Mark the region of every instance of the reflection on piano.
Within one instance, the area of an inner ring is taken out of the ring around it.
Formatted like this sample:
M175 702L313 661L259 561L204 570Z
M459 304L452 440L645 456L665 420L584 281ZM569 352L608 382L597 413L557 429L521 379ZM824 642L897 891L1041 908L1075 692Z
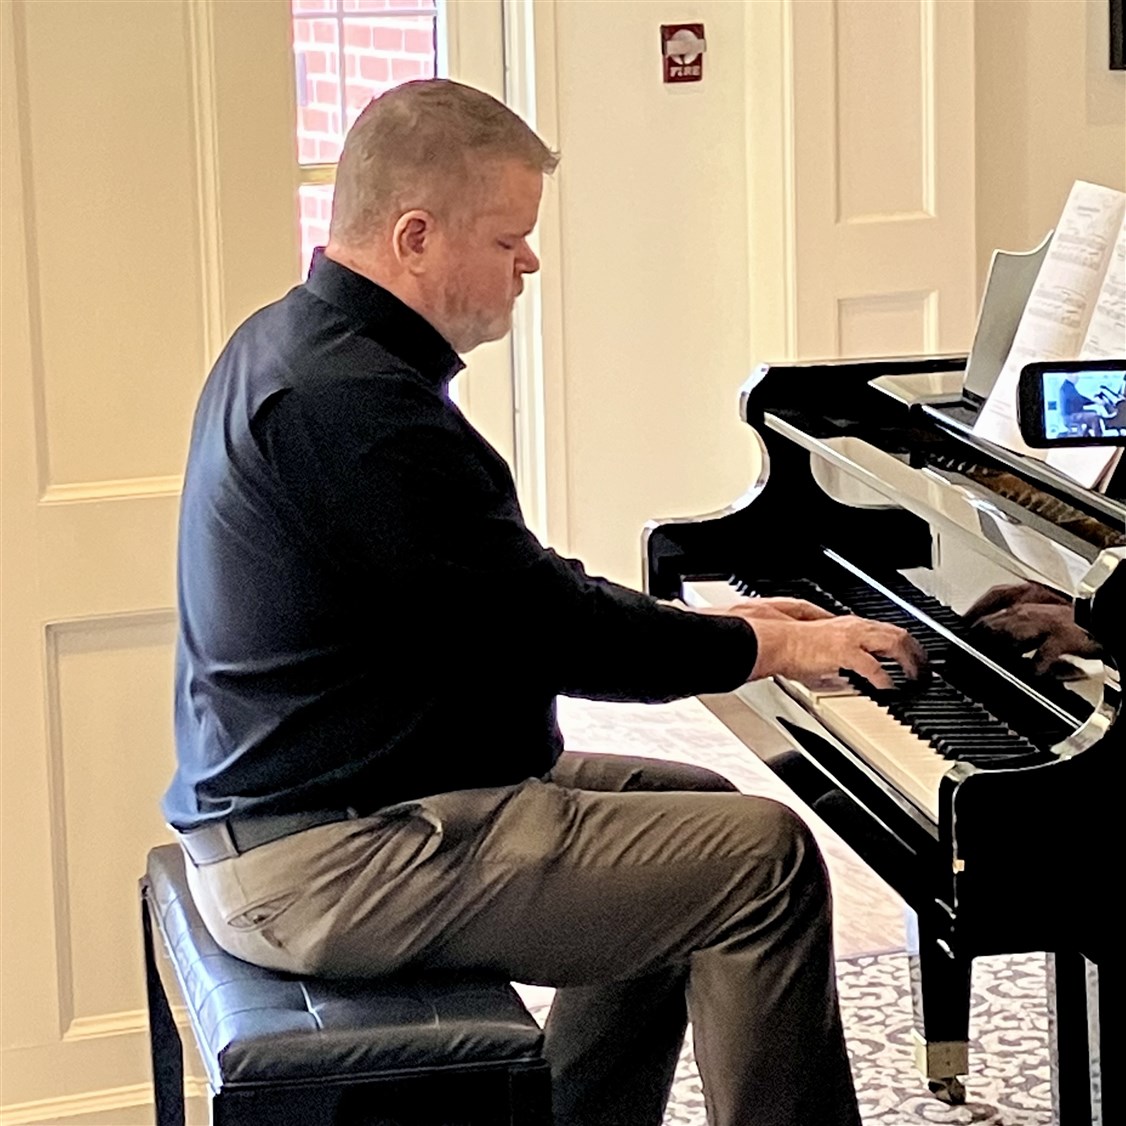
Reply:
M1126 655L1126 508L1122 470L1106 495L1085 490L1044 464L994 446L971 433L977 403L960 391L964 357L759 367L742 390L742 412L761 451L760 479L727 510L704 517L650 523L644 537L647 588L654 596L716 606L745 594L796 596L826 607L903 625L927 648L934 676L925 687L878 691L856 676L811 686L775 679L744 685L736 697L756 715L756 748L912 906L918 919L917 950L911 951L918 1061L935 1095L953 1103L965 1097L972 959L980 955L1046 950L1052 984L1053 1094L1058 1120L1067 1125L1125 1122L1115 1088L1099 1084L1087 1028L1105 1019L1121 968L1110 959L1116 939L1110 928L1119 845L1111 826L1121 812L1125 721L1120 718L1119 670Z

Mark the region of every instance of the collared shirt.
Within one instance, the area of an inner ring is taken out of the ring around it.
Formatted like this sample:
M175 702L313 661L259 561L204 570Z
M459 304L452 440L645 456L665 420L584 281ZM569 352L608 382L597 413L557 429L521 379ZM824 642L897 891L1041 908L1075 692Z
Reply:
M756 659L755 633L741 621L686 613L584 572L583 566L542 546L524 524L509 467L451 402L447 389L462 362L432 325L386 291L322 254L304 284L248 319L234 334L205 383L194 421L181 508L178 569L180 631L177 654L175 720L178 766L163 803L167 820L180 829L237 813L357 808L362 812L436 792L514 783L549 771L563 747L554 712L557 694L649 702L733 688L748 677Z

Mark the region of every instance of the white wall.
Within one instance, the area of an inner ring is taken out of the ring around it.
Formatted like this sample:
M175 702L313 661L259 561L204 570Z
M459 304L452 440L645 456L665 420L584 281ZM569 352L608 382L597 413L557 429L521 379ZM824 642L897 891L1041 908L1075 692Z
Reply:
M548 434L552 542L587 561L593 569L627 583L640 582L640 531L648 517L706 512L736 498L752 473L749 442L737 415L736 392L755 361L785 355L780 198L770 194L779 183L784 112L781 43L788 0L690 0L681 4L659 0L539 0L539 12L550 14L557 129L547 138L564 152L553 193L561 215L561 263L545 255L545 269L562 271L557 282L545 276L544 293L559 284L563 339L549 355ZM991 249L1031 247L1054 222L1074 178L1085 178L1126 189L1126 73L1107 69L1107 0L975 0L976 234L980 285ZM661 86L658 25L703 20L708 42L703 83L679 88Z
M555 521L550 537L586 561L590 569L633 584L640 581L640 535L646 518L709 511L741 494L753 470L746 428L738 419L737 392L751 365L746 150L744 4L626 0L597 4L564 0L553 7L559 134L549 138L564 154L555 182L561 225L561 262L545 264L560 271L566 371L558 396L565 415L565 464L553 468L566 476L565 527ZM668 86L661 84L660 23L704 21L707 46L702 83ZM562 372L548 370L548 380L559 382Z
M992 248L1025 249L1037 244L1056 221L1073 180L1085 179L1126 191L1126 72L1108 69L1108 0L977 0L975 11L977 102L977 220L979 277L983 277Z

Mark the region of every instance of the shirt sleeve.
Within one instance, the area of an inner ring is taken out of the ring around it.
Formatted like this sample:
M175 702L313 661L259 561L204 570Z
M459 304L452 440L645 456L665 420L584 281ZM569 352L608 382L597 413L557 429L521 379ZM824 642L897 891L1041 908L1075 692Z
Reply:
M266 453L302 507L318 507L349 568L388 592L421 591L411 613L450 662L492 660L511 686L525 682L555 693L603 699L657 702L699 693L731 690L750 677L758 652L754 630L740 619L701 615L664 604L642 593L587 573L582 564L544 547L525 525L507 465L458 413L427 390L406 385L376 409L345 391L311 405L300 395L281 399L259 426Z

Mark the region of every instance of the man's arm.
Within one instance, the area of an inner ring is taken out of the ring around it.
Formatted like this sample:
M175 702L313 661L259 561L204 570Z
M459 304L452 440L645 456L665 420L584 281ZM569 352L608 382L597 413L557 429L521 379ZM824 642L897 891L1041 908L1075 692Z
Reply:
M903 630L855 619L756 621L746 613L706 616L664 605L646 595L587 573L581 564L542 546L523 523L508 470L494 452L424 394L406 388L402 400L391 400L389 411L374 415L369 404L334 403L330 428L318 417L307 421L311 443L334 480L325 483L334 511L347 526L358 563L393 588L399 578L435 595L411 609L419 631L434 631L436 643L453 661L479 659L481 643L487 639L510 683L546 683L557 693L609 699L656 701L733 688L751 677L782 673L801 678L850 667L882 684L886 679L875 655L891 655L915 674L923 659ZM279 439L300 420L279 409L273 422Z

